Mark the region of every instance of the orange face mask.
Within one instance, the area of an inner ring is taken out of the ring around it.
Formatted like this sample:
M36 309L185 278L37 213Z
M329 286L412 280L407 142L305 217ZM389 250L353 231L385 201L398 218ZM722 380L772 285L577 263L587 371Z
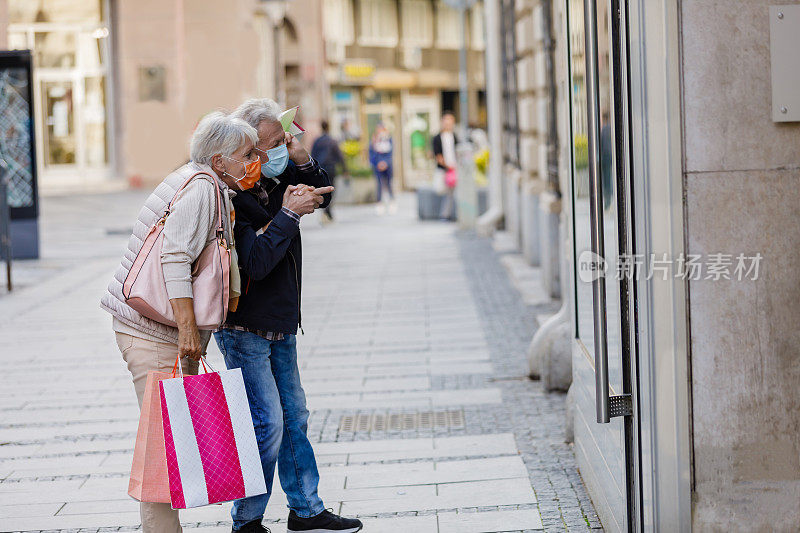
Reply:
M261 176L261 168L260 159L258 156L255 161L247 162L243 162L227 156L222 156L237 162L243 165L245 170L244 175L240 178L235 178L229 174L225 173L235 180L238 187L242 191L250 189L258 182Z

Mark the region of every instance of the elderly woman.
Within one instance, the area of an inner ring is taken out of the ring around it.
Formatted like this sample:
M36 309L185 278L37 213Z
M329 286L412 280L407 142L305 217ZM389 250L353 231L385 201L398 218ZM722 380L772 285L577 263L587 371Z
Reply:
M121 264L102 299L102 307L113 315L113 326L118 346L131 374L141 409L148 371L170 371L179 355L184 374L197 374L198 361L206 351L211 332L197 330L192 303L192 265L208 243L214 240L217 217L215 179L222 190L223 208L223 226L229 243L231 234L229 190L243 190L252 186L260 176L260 162L254 147L258 140L257 131L247 123L219 112L214 112L202 118L191 140L191 161L169 174L148 198L140 212ZM176 328L145 318L127 305L122 293L123 283L149 229L158 219L181 185L190 177L199 172L206 172L190 182L176 199L164 226L161 260L167 291L177 324ZM139 506L144 532L171 533L182 531L177 512L167 503L143 503ZM239 271L233 266L230 271L235 274Z

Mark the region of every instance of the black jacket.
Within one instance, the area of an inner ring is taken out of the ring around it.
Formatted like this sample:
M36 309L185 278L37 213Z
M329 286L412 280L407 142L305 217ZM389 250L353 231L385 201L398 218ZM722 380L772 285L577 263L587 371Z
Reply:
M236 312L229 312L226 323L257 330L295 334L301 322L300 301L302 270L302 250L299 227L296 221L281 210L283 196L287 186L301 183L317 187L331 185L331 180L315 161L310 170L300 171L291 160L278 181L262 176L260 183L268 195L268 203L260 199L252 190L238 193L233 200L235 215L234 233L242 282L242 292ZM255 234L269 222L269 227L260 235ZM330 201L332 195L325 195L324 208Z
M438 155L443 155L443 148L441 136L441 132L432 137L432 145L434 156L435 157ZM436 163L438 168L445 170L447 170L446 166L442 165L437 161ZM458 139L454 133L454 144L458 144Z
M341 165L346 173L346 164L342 153L336 141L328 133L323 133L314 141L311 152L311 157L316 160L319 164L331 178L336 177L336 169L337 165Z

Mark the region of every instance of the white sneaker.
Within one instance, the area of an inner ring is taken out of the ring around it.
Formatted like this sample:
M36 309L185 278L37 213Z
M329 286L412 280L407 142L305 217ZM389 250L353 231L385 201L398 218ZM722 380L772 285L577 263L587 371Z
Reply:
M381 215L385 214L386 209L384 204L383 203L379 203L376 207L375 210L376 214Z
M398 206L396 200L392 200L389 204L389 206L388 210L390 214L396 214L398 211Z

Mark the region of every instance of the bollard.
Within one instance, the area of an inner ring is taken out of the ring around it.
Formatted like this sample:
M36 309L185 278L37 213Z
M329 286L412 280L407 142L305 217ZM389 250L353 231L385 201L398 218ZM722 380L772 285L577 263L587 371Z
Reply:
M458 226L462 229L474 229L478 215L478 199L477 190L475 182L475 166L473 148L472 144L468 142L461 142L456 147L458 170L458 178L455 191L456 201L456 210Z

